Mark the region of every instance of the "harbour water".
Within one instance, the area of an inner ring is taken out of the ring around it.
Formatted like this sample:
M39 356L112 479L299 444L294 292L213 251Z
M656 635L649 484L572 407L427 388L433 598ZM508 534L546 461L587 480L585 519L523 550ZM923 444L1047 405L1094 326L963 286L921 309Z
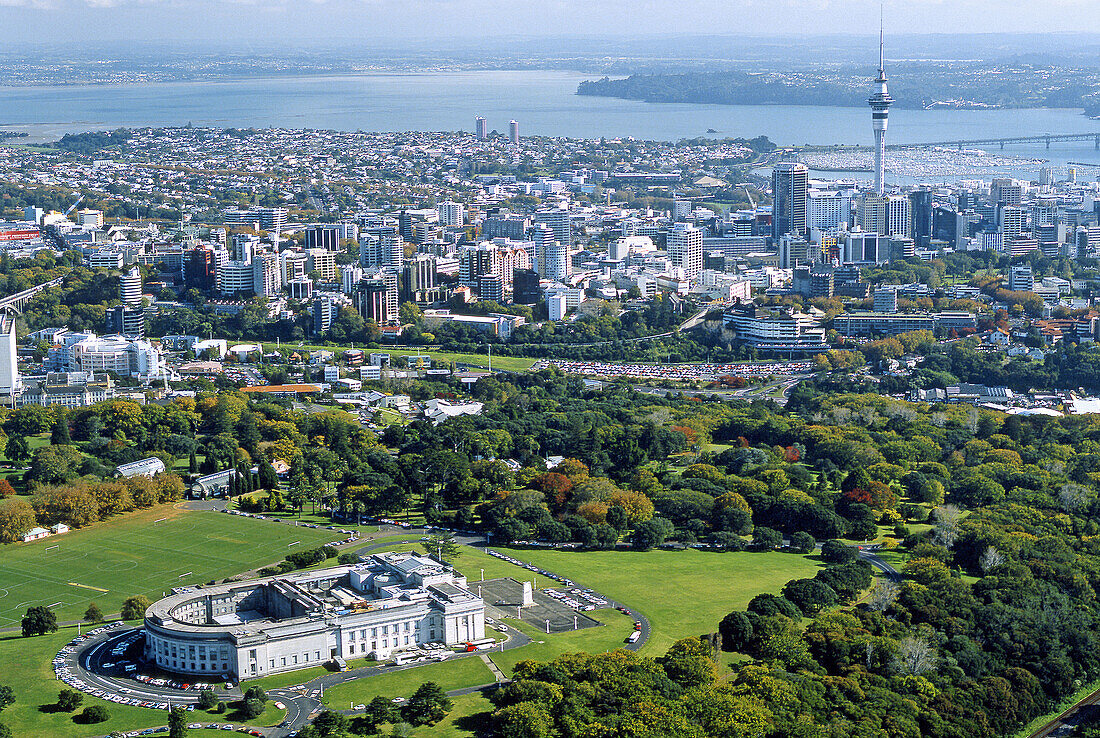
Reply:
M510 118L519 120L522 134L589 138L612 137L665 140L705 136L767 136L779 144L871 144L870 112L863 108L795 106L662 104L575 95L578 82L591 76L563 71L473 71L406 74L383 73L321 77L254 78L201 82L0 88L0 129L29 132L28 141L53 140L65 133L128 126L195 124L222 127L280 127L375 131L435 131L472 130L475 115L486 116L491 130L506 132ZM898 143L1065 133L1100 132L1100 121L1090 120L1074 109L990 110L908 110L896 106L891 112L888 142ZM1071 162L1100 163L1100 155L1091 141L1008 147L1003 154L1051 161L1057 168Z

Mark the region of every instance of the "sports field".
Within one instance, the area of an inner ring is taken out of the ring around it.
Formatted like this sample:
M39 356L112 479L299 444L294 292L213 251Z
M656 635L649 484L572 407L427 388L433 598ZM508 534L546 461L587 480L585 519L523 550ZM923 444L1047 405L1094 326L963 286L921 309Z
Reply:
M581 552L524 549L508 551L516 558L570 578L580 586L592 588L647 615L652 628L651 638L641 651L648 655L661 655L677 639L716 631L720 619L733 610L744 609L752 597L762 592L777 593L788 580L815 576L819 563L806 556L777 552L761 553L749 552L729 553L707 552L690 549L679 551L603 551Z
M31 543L12 544L0 548L0 628L16 627L29 605L53 605L59 621L79 620L90 602L95 601L106 616L117 613L123 601L131 595L144 595L154 600L173 587L197 584L234 575L281 560L289 552L319 546L342 538L341 534L214 512L188 511L166 505Z

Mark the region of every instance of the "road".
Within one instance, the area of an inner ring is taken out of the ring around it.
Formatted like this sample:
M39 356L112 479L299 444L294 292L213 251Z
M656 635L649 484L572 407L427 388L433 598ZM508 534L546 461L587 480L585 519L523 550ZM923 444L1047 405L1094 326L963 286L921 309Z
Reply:
M1048 738L1069 736L1076 732L1077 727L1096 720L1100 715L1100 690L1096 690L1085 697L1031 734L1029 738Z
M889 578L895 582L900 582L902 578L901 574L898 570L878 556L877 552L881 550L881 545L876 544L868 546L864 546L860 548L859 553L860 558L886 574Z

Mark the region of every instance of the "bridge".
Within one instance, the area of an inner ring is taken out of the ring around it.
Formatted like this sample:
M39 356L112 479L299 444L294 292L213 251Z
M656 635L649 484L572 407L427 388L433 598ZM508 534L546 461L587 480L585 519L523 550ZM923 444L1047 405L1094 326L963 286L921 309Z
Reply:
M64 278L60 277L54 279L0 299L0 312L11 309L20 312L31 299L39 293L44 290L61 284Z
M886 149L939 148L948 148L952 147L960 149L974 147L999 146L1002 150L1006 145L1021 144L1044 144L1049 149L1051 142L1084 141L1093 141L1095 150L1100 150L1100 132L1095 133L1049 134L1011 137L945 141L936 142L903 144L897 143L888 145Z

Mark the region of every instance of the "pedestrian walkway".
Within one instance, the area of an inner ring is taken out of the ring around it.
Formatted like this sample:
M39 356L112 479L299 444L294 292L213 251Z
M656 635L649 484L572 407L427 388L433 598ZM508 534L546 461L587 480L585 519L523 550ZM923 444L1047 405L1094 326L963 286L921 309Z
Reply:
M488 655L483 653L479 656L494 675L498 683L508 681L507 677L505 675L494 662L490 659Z

